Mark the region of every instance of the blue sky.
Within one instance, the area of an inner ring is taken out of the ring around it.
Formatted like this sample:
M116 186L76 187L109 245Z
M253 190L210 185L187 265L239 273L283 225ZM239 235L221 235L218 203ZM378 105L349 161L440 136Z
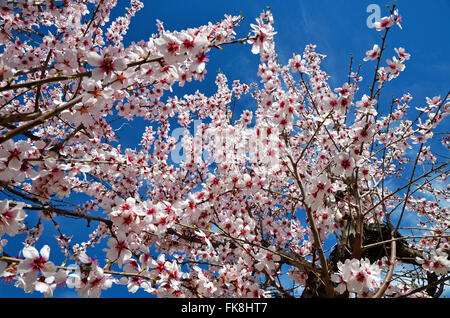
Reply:
M143 1L145 6L132 20L128 34L123 43L128 46L132 41L147 40L152 34L157 32L155 22L160 18L167 30L178 30L218 21L226 14L238 15L242 12L245 19L236 31L238 37L245 37L250 30L250 26L264 9L270 6L275 20L274 26L277 32L275 38L276 46L281 62L286 63L293 53L302 53L306 44L317 44L317 52L328 55L321 67L331 75L330 84L333 88L342 85L347 79L348 69L351 53L356 67L374 43L380 43L379 32L367 27L366 20L370 14L365 10L369 4L378 4L381 8L381 17L388 14L385 4L392 2L368 0L335 1L331 0L314 1L306 0L286 1L248 0L206 1L202 0L180 1L166 1ZM389 33L385 58L390 58L395 54L394 47L403 47L412 57L406 64L406 69L398 78L387 84L381 99L380 109L388 109L392 94L399 97L408 92L414 96L411 106L417 107L425 105L425 96L445 95L449 88L450 62L449 58L450 46L448 39L450 28L448 13L450 9L450 0L435 0L427 2L416 0L397 0L397 6L403 18L403 31L396 27ZM182 95L197 90L207 95L214 95L216 88L214 81L219 69L231 80L238 79L249 84L257 80L259 57L250 53L251 45L237 45L227 46L224 51L212 50L209 55L208 72L203 82L188 83L182 88L174 87L174 94ZM142 133L148 123L138 119L132 126L124 126L120 132L123 149L127 147L134 148L138 145ZM41 297L40 293L24 294L22 290L0 283L0 297ZM124 285L101 293L103 297L147 297L143 291L133 295L128 293ZM375 65L372 61L362 64L361 75L372 78ZM76 293L69 289L58 289L55 293L55 297L76 297ZM119 5L112 13L111 20L122 13L129 1L119 0ZM238 105L240 111L248 107L254 107L255 102L250 99L242 99ZM47 234L38 245L50 243L52 236ZM448 126L439 131L449 131ZM13 245L14 239L6 237ZM368 91L361 87L361 94ZM47 224L46 229L50 228L52 224Z

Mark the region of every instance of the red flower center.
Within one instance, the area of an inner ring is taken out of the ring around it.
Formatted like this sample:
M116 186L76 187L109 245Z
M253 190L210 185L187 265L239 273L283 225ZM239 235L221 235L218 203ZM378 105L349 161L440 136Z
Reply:
M109 58L105 58L103 61L103 63L101 65L102 70L107 74L110 74L113 70L113 64L111 59Z
M366 278L363 272L359 272L356 276L357 281L359 282L363 282L367 279Z
M179 45L175 42L169 42L167 45L167 49L171 54L175 54L178 50L179 49Z
M32 264L33 271L34 270L40 270L44 268L46 260L45 259L41 257L36 257L38 258L35 258Z
M349 159L345 159L341 161L341 167L346 170L351 167L350 161Z

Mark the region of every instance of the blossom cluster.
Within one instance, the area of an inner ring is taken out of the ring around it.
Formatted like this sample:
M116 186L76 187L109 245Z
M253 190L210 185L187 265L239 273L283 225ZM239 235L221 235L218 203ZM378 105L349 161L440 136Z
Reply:
M370 291L374 290L379 286L380 280L380 274L381 270L378 264L371 264L368 259L361 260L355 259L346 259L345 263L339 262L337 265L338 269L338 273L332 275L332 279L334 282L339 284L336 289L337 292L341 294L347 291L359 295L366 294Z
M316 287L322 284L328 297L351 294L361 297L373 296L389 276L383 273L390 265L382 247L376 257L366 258L362 252L379 243L369 241L372 231L380 242L398 240L398 253L414 252L401 258L410 265L422 266L424 278L429 274L444 275L448 274L448 231L450 212L441 202L448 198L448 190L431 185L434 180L446 180L444 166L439 163L431 141L435 130L450 113L447 96L427 98L416 121L407 119L413 96L409 93L393 98L389 115L379 109L381 89L403 72L410 55L401 47L394 49L396 55L383 64L384 45L374 44L362 61L379 65L366 91L360 71L350 70L348 80L334 88L321 64L326 57L310 44L283 64L275 51L275 21L269 9L257 17L247 38L236 39L235 29L243 17L227 15L219 22L179 31L169 31L158 19L157 32L148 39L125 46L123 42L132 19L143 6L143 2L132 0L126 14L107 24L116 0L73 1L55 4L10 2L1 5L0 43L4 48L0 56L0 188L7 197L0 201L0 237L24 237L24 246L18 251L5 239L0 240L0 276L29 292L38 291L50 298L61 285L74 289L81 297L100 297L102 291L123 284L131 294L141 290L160 297L265 297L290 295L301 289L306 293L320 293ZM217 92L209 97L199 91L179 97L169 93L176 87L205 77L211 51L235 44L250 44L252 54L259 54L258 83L249 84L229 79L220 71L215 78ZM133 119L140 117L147 124L136 148L123 148L119 137ZM392 279L383 295L428 295L421 290L417 294L407 278L402 285ZM50 260L50 245L41 243L40 236L54 226L56 247L65 257L62 263ZM408 213L416 213L421 235L406 236L392 220L403 226ZM86 224L91 232L85 239L64 233L64 220ZM397 9L374 26L386 35L395 24L401 26ZM41 28L45 30L39 45L22 35ZM392 187L403 171L413 170L409 184ZM244 96L255 101L257 109L235 109L233 105L244 103ZM329 268L327 257L338 257L336 273ZM393 265L401 279L398 260ZM420 148L411 161L412 148ZM331 253L324 247L332 241ZM422 177L414 173L424 168ZM395 235L380 232L386 228Z

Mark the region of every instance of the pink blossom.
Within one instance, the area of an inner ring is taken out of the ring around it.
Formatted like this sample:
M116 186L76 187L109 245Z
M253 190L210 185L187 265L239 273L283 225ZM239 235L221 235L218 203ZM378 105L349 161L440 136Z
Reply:
M331 277L332 281L339 284L335 291L342 293L346 291L357 293L359 295L370 290L374 290L378 287L380 280L380 268L376 264L371 264L368 259L361 260L355 259L346 259L345 263L339 262L338 265L338 273L332 275Z
M341 175L350 176L352 172L355 165L355 162L351 155L347 153L340 153L336 158L335 172L337 175Z
M380 51L380 49L378 45L376 44L375 43L372 49L373 50L366 51L366 57L364 57L363 61L373 60L377 59L379 55Z
M399 58L399 59L404 60L409 60L410 58L410 54L405 52L405 49L401 47L400 48L396 48L394 49L397 54Z
M104 249L107 253L107 257L113 261L118 263L120 267L125 263L132 257L132 253L128 246L128 239L123 232L118 233L116 238L112 237L108 240L107 245L110 249Z
M305 66L306 61L302 59L300 55L299 54L295 54L293 58L289 61L289 63L291 66L291 71L294 73L298 71L301 73L305 73L307 69Z
M373 23L375 24L373 24L377 31L381 31L387 28L389 28L394 24L394 20L392 16L388 16L390 17L384 17L379 21Z
M270 246L269 250L263 249L261 249L259 253L255 256L257 263L255 264L255 268L260 271L268 270L268 273L272 273L277 267L277 263L275 263L281 260L280 256L276 253L275 248L274 246Z
M27 216L23 208L24 204L19 202L19 203L10 204L10 201L6 200L2 200L0 203L0 237L4 235L5 233L12 237L21 232L25 227L23 221Z
M24 281L27 286L34 284L38 277L39 273L52 273L56 271L56 268L53 262L49 261L50 248L48 245L44 245L39 252L35 247L31 246L25 247L22 251L25 259L20 262L17 268L19 273L23 274Z
M104 88L100 81L90 80L85 80L82 85L86 93L82 100L83 104L87 104L91 103L97 106L103 106L112 96L113 91L109 88Z
M126 70L125 69L127 66L125 58L113 58L111 53L107 52L102 52L102 55L100 55L95 52L88 52L86 56L88 63L93 66L98 66L92 72L92 78L95 80L102 80L106 77L108 80L112 76L114 72Z
M64 270L60 270L55 273L53 273L43 272L44 278L45 276L44 280L41 279L37 281L36 282L34 287L36 291L43 293L45 297L53 297L55 289L60 285L65 283L67 278L67 272Z
M403 63L402 65L402 60L399 60L395 57L393 57L391 61L391 59L387 59L386 62L388 65L387 71L394 75L398 75L397 74L405 69L405 65Z
M109 275L104 273L103 269L94 264L86 277L82 277L83 274L78 274L72 275L72 279L70 285L77 290L79 296L87 298L99 298L102 290L110 289L113 283L118 283L117 279L113 278Z
M152 286L151 280L144 277L149 273L140 267L140 266L135 260L131 259L124 267L124 272L131 274L136 274L136 276L131 276L128 278L123 276L119 281L120 284L126 284L129 292L131 293L135 293L141 288L148 293L152 293L156 290Z
M448 254L441 249L437 249L436 251L432 251L428 254L424 252L424 258L416 258L417 262L422 265L423 269L428 272L433 272L439 275L445 275L450 269L450 262L448 259Z
M252 30L254 34L255 39L249 39L247 43L253 44L251 50L253 54L263 54L268 48L268 42L271 41L276 33L271 25L272 24L267 24L260 18L255 20L257 20L257 24L251 24Z
M22 140L15 143L10 139L1 145L0 152L0 158L8 168L12 170L17 171L21 168L23 163L23 159L26 158L28 153L31 149L28 143Z

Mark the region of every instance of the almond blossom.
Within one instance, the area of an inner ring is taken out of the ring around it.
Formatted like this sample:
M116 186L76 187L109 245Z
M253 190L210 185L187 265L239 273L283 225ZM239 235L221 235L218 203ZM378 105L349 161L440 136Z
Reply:
M107 252L107 257L112 260L117 262L120 267L129 260L132 256L132 254L128 247L128 243L127 238L123 233L119 233L117 238L111 237L108 241L107 246L108 244L109 249L105 249Z
M153 293L155 290L152 285L151 279L146 279L147 270L141 269L139 263L132 259L124 266L124 271L131 274L136 273L136 276L132 276L128 278L123 276L119 281L120 284L126 284L129 292L133 293L137 292L142 287L147 293Z
M112 76L114 72L123 71L127 66L126 60L122 58L117 58L113 60L110 56L114 56L114 53L102 52L102 56L101 56L95 52L89 52L86 57L89 64L93 66L99 67L92 71L92 78L95 80L103 80L107 81Z
M365 56L363 60L366 61L370 60L374 60L378 58L380 52L380 48L379 48L378 44L374 44L373 48L371 50L367 51L366 52L366 58Z
M19 273L23 274L23 278L26 285L30 285L34 284L37 278L40 273L52 273L56 271L56 268L53 262L49 261L50 248L48 245L44 245L39 252L34 246L28 246L23 249L23 255L25 259L21 261L17 268Z
M336 159L336 161L335 170L337 174L342 174L346 176L350 176L355 166L355 162L354 159L350 154L346 153L340 153Z
M276 262L280 261L280 256L274 251L275 247L273 246L266 250L262 250L257 254L255 258L258 262L255 265L256 269L260 271L266 270L270 273L274 271L276 268Z
M409 48L388 44L403 22L395 4L375 26L382 38L361 54L362 61L375 61L374 68L352 58L344 79L328 73L327 56L318 45L306 44L302 52L287 55L275 48L275 18L270 9L263 11L242 38L237 35L243 16L224 15L221 20L182 30L171 30L159 20L148 29L154 34L132 43L126 38L132 19L145 3L131 0L126 11L111 17L118 0L66 1L59 3L9 1L0 6L0 44L0 126L0 275L9 284L4 288L21 288L28 293L38 292L51 298L59 288L72 288L81 297L101 297L104 290L120 286L131 295L140 292L159 297L406 297L439 297L441 288L429 288L448 275L449 222L446 151L449 145L444 123L450 112L449 94L443 91L418 100L403 87L393 87L409 62L415 63ZM224 51L240 45L258 64L253 70L254 77L231 78L228 67L219 71L210 65ZM211 82L211 87L190 91L199 81Z
M370 290L373 290L378 287L380 280L380 270L377 264L371 264L368 259L361 260L353 259L347 259L344 263L338 262L338 273L332 275L332 280L340 285L336 289L339 293L343 293L346 291L361 294Z
M270 23L265 23L264 20L266 17L262 14L261 17L257 19L257 24L251 24L250 26L252 27L254 35L254 39L249 39L247 43L253 44L251 50L253 54L260 54L263 56L264 52L268 50L268 46L271 41L276 33Z
M16 178L17 171L19 171L26 168L27 163L23 160L28 157L27 156L30 149L31 149L28 143L22 140L15 143L11 140L9 140L2 144L0 148L0 166L2 167L2 171L0 173L0 179L7 180Z
M424 258L417 258L417 262L422 265L423 269L428 272L433 272L439 275L445 275L450 269L450 262L448 259L448 254L441 249L437 249L436 251L431 251L430 255L424 253Z
M394 18L391 16L387 17L383 17L380 21L373 22L375 23L373 24L377 31L381 31L387 28L390 28L394 23Z
M25 228L25 224L23 222L27 216L23 208L24 203L16 203L12 204L7 200L2 200L0 203L0 237L6 233L10 236L14 236L19 233Z
M103 269L94 264L88 275L80 273L73 273L69 282L69 287L75 288L80 296L86 298L97 298L101 296L101 291L111 288L112 284L119 283L117 279L113 278L109 275L104 273Z

